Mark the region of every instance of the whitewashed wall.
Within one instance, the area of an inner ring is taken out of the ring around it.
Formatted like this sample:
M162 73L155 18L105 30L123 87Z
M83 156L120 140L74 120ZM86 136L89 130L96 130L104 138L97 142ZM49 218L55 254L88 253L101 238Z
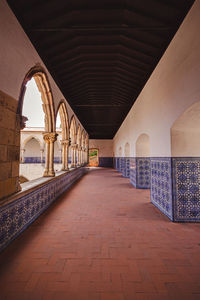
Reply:
M197 0L189 12L171 43L137 99L135 103L114 138L114 154L119 157L119 148L122 147L122 156L124 156L124 145L129 141L131 149L131 156L135 156L135 144L138 137L144 133L148 134L150 138L150 156L159 157L171 156L171 142L170 129L177 118L189 107L196 102L200 100L200 36L199 32L200 24L200 1Z

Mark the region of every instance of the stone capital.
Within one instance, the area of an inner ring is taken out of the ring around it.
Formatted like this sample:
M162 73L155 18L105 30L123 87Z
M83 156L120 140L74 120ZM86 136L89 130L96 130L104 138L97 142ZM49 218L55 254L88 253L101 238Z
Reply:
M74 149L76 149L77 148L77 144L71 144L71 148Z
M47 143L54 143L57 139L58 134L55 132L44 132L43 134L43 138L46 144Z
M62 140L60 141L62 146L63 145L69 146L69 140Z

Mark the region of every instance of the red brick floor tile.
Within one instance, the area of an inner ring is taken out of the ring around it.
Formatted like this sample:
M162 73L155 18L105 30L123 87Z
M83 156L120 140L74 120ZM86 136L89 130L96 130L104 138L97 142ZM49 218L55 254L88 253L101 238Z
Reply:
M62 196L11 244L0 254L0 299L4 300L36 300L153 300L195 300L200 299L200 224L184 224L172 223L156 208L150 202L150 194L148 190L137 190L131 186L128 179L124 178L114 170L108 169L98 169L90 172Z

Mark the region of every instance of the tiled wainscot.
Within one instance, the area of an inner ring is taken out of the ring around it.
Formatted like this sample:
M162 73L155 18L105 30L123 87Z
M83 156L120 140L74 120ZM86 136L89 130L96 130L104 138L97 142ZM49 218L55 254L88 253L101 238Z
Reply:
M2 204L0 208L0 251L4 248L23 231L44 211L48 208L49 205L53 202L88 170L85 168L78 168L67 172L63 172L59 175L52 179L46 179L47 181L23 192L23 190L17 194L10 197L7 201L7 203Z
M183 158L172 158L173 176L173 187L174 209L174 220L181 222L200 222L200 157L185 157Z
M151 172L150 165L150 158L148 157L138 157L136 158L130 158L130 181L133 186L140 189L149 189L150 187Z
M125 157L124 160L124 168L122 173L123 177L129 178L130 176L130 158L129 157Z

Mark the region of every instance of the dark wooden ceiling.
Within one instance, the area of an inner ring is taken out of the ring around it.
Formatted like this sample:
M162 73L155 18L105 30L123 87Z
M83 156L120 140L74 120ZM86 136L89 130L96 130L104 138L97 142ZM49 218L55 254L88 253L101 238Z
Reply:
M194 1L190 0L47 0L8 0L8 3L43 60L57 84L89 134L90 138L103 139L112 139L150 76Z

